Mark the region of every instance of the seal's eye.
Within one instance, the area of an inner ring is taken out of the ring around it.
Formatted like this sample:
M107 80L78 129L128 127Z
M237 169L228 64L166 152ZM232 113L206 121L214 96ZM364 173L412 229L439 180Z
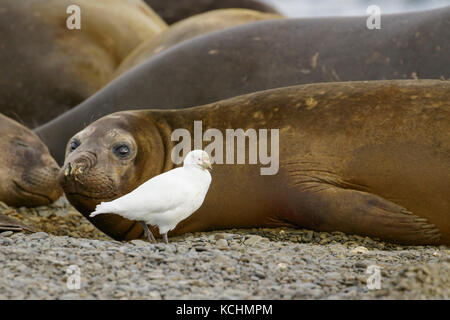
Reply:
M14 143L18 146L25 148L27 148L30 146L24 142L23 142L19 140L15 140Z
M69 151L69 152L73 152L75 150L79 147L81 143L77 140L72 140L70 144Z
M128 156L130 153L131 152L130 147L124 144L120 144L113 147L113 152L116 156L120 158L124 158Z

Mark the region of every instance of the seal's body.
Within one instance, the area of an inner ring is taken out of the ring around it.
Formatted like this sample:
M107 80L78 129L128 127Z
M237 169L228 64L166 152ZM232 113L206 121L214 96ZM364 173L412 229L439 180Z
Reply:
M270 90L233 98L204 106L180 110L147 110L120 112L100 119L76 135L69 144L61 182L69 201L87 217L99 202L112 200L133 190L148 179L172 168L171 154L174 144L170 137L174 129L186 129L194 137L194 121L202 121L203 132L209 129L216 129L226 137L226 129L268 129L267 140L272 139L272 129L279 129L279 144L268 143L272 158L279 147L279 171L274 175L261 175L261 165L249 164L249 142L245 146L245 164L214 164L213 182L203 205L198 212L178 225L173 234L239 227L295 226L322 231L339 231L370 236L405 244L450 244L450 82L435 80L408 80L317 84ZM100 230L117 239L131 239L140 237L144 234L141 225L119 217L105 215L91 220ZM260 149L262 136L257 137ZM116 153L117 148L128 152ZM204 142L201 147L206 148L209 142ZM233 149L237 155L237 143Z
M265 13L253 10L243 9L224 9L220 10L215 10L201 14L196 15L178 22L148 41L141 44L126 57L117 69L113 76L114 78L126 71L137 65L177 44L195 37L205 34L244 24L258 21L284 18L280 15L276 14Z

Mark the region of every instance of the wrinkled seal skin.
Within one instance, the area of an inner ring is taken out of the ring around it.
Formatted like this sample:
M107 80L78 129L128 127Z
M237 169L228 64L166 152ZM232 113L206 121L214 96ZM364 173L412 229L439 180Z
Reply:
M278 13L276 9L269 5L257 0L145 0L146 3L155 10L157 14L163 18L169 25L179 21L201 13L218 9L235 8L239 8L250 9L262 12L273 13Z
M149 39L167 28L166 24L141 0L81 0L77 1L65 0L0 0L0 112L33 128L50 120L80 103L106 84L117 67L125 57L143 41ZM69 16L66 12L67 7L73 4L79 5L81 10L81 30L68 30L65 22Z
M396 15L383 15L383 30L369 30L365 27L367 17L307 19L285 19L257 22L201 36L179 44L154 57L119 77L79 106L39 128L36 132L47 145L58 163L63 163L65 145L70 138L90 123L103 116L120 110L155 108L183 108L201 105L243 94L274 88L306 83L355 80L375 80L409 78L414 74L421 78L437 79L441 77L450 78L450 21L450 6L444 9Z
M171 26L166 30L153 38L137 47L132 53L126 57L113 75L114 78L135 66L145 61L156 54L158 54L180 42L208 33L221 30L239 25L258 21L283 18L283 16L276 14L264 13L253 10L243 9L221 9L199 14L181 21Z
M0 114L0 148L2 151L0 155L0 200L11 206L19 207L23 206L30 207L47 205L55 201L62 194L62 190L57 179L59 168L57 164L50 154L47 148L33 132L14 121Z
M74 136L68 147L66 160L60 179L69 201L99 229L116 239L127 240L144 236L141 225L115 215L88 217L98 203L111 200L131 191L150 178L172 168L170 154L174 144L169 137L173 129L184 128L193 133L193 121L202 120L204 133L209 128L217 128L223 133L228 128L279 129L280 168L278 174L270 176L260 176L261 165L214 165L212 184L202 207L193 215L178 225L172 234L229 228L293 226L322 231L337 231L374 237L405 244L450 244L450 82L435 80L399 80L393 81L354 82L305 85L269 90L238 97L203 106L179 110L143 110L119 112L102 118ZM126 144L131 151L124 157L118 156L112 150Z

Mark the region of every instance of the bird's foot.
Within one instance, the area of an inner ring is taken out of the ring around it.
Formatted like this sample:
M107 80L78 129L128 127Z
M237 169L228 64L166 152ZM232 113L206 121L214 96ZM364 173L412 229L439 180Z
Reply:
M145 236L147 237L149 242L152 243L156 243L156 240L154 236L148 227L146 223L142 221L141 223L143 227L145 232Z
M156 244L157 242L155 238L151 232L148 234L147 235L148 241L151 243Z

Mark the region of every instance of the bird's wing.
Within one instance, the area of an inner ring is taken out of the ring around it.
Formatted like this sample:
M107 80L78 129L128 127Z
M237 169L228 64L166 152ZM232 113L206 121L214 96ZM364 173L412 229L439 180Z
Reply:
M136 215L154 213L162 213L173 210L186 202L191 197L193 192L191 183L182 173L181 168L177 168L153 178L146 182L130 193L122 197L111 202L116 209L118 213L126 211Z

